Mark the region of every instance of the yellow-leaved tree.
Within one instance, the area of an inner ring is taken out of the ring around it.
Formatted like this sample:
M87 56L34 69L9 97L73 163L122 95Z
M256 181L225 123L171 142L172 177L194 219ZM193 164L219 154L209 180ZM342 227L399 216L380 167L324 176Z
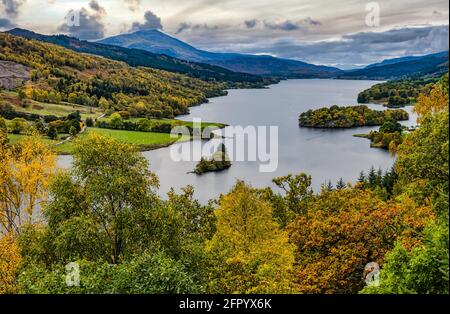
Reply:
M216 293L283 293L290 292L291 287L290 278L290 273L293 267L294 257L294 246L289 243L287 234L281 230L273 218L271 205L261 197L256 190L248 186L243 182L238 182L233 188L231 192L221 198L219 206L215 212L217 220L217 230L211 241L206 242L206 250L211 256L211 266L209 272L209 292Z
M432 114L449 110L449 105L448 98L449 94L448 91L449 87L448 74L443 76L440 82L434 85L429 94L420 94L414 107L414 111L418 114L419 118L419 123L426 116Z
M0 236L0 294L11 294L19 292L19 286L17 282L17 276L20 262L21 258L18 248L12 236L8 236Z
M9 234L16 234L20 232L20 226L25 222L31 222L33 212L46 197L46 192L50 178L54 171L55 167L55 155L38 136L30 136L25 138L17 144L13 145L0 145L0 233Z

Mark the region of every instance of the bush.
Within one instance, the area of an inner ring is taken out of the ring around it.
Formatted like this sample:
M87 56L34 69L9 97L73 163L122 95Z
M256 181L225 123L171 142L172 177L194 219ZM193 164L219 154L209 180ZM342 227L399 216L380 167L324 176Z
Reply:
M91 118L87 118L85 122L87 127L93 127L94 125L94 120Z
M55 139L53 140L57 139L58 135L58 132L56 127L55 126L51 126L48 128L47 135L50 139Z

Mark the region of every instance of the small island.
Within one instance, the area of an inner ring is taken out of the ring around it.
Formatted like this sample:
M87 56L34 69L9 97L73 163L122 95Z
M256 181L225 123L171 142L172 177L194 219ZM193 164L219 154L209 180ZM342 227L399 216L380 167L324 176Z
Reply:
M309 110L301 114L299 118L299 124L301 127L320 128L350 128L366 126L378 126L389 120L400 121L409 120L409 115L404 109L392 110L390 109L382 111L377 110L373 110L364 105L350 106L347 107L335 105L329 108L326 107L315 110Z
M397 146L403 142L403 137L402 135L404 127L396 121L392 120L388 120L380 127L378 131L372 131L368 134L355 134L354 137L368 138L371 142L371 148L377 148L388 149L391 151L395 151Z
M222 171L231 167L231 163L226 151L225 145L221 144L216 152L212 156L211 158L202 158L196 166L195 170L192 172L198 175L209 172L215 172Z

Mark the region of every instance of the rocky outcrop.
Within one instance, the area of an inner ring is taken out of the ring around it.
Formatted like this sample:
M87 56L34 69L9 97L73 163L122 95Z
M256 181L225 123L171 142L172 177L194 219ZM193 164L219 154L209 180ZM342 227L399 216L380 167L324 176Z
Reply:
M23 65L14 62L6 61L0 61L0 87L7 89L13 89L18 87L22 85L26 81L30 79L30 69Z

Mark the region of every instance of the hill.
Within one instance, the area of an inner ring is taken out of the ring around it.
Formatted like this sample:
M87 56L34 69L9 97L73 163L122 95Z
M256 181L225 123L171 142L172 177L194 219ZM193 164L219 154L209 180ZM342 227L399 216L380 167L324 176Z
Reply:
M100 107L107 112L121 111L125 114L133 116L171 117L176 115L188 113L188 107L207 102L207 98L227 94L224 90L227 86L225 83L209 82L170 72L141 67L131 67L125 63L111 60L101 57L79 53L56 45L28 39L0 32L0 60L12 62L16 64L25 66L30 69L30 78L23 87L18 90L21 101L25 101L29 98L44 103L53 103L66 102L93 107Z
M318 66L299 61L276 58L271 56L250 55L231 53L216 53L200 50L186 43L168 35L158 30L150 30L138 31L133 33L123 34L101 40L99 43L124 47L140 49L155 53L162 53L177 58L190 61L206 63L226 68L233 71L243 72L258 75L275 76L287 78L327 78L335 76L342 71L334 67Z
M143 50L131 48L131 49L116 46L90 42L63 35L51 35L53 36L44 35L23 29L16 28L6 32L13 35L55 44L79 52L92 54L102 56L111 59L125 62L132 66L141 66L148 67L184 74L204 80L215 80L224 81L251 87L253 85L260 86L275 82L273 80L265 79L261 77L244 73L237 73L218 66L185 61L172 57L168 54L164 55Z

